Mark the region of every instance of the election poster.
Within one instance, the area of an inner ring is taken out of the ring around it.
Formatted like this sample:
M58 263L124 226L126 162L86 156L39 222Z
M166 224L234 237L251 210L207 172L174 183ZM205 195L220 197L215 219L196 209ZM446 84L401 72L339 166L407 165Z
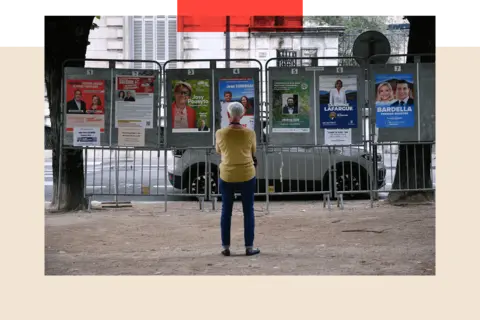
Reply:
M320 111L320 127L326 129L334 129L357 128L358 124L357 95L357 75L323 75L319 77Z
M229 125L229 121L227 113L228 104L232 102L239 102L243 105L245 110L244 117L241 119L240 124L250 129L254 130L255 98L255 91L254 80L251 78L227 78L223 79L220 79L218 83L218 91L221 110L220 114L221 118L220 127L223 128Z
M192 80L183 81L179 80L172 81L172 102L171 106L172 118L172 133L199 132L210 132L211 124L211 109L210 86L210 80L206 79L196 80Z
M66 132L73 132L75 127L95 127L100 129L100 132L104 132L105 116L105 80L88 80L68 79L66 85Z
M139 76L117 75L116 80L115 105L115 127L140 127L146 129L153 129L154 111L154 88L155 76Z
M310 132L310 86L309 81L303 80L274 80L273 85L272 114L272 132L283 132L301 133Z
M405 128L414 127L415 120L414 85L414 78L413 74L376 74L375 81L376 94L375 98L376 114L376 128Z

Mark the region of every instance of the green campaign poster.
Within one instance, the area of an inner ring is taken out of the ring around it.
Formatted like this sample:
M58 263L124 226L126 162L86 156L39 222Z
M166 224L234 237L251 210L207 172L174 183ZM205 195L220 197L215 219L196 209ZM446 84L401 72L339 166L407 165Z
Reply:
M310 86L308 81L286 80L273 80L273 87L272 114L272 132L310 132Z
M171 107L172 117L172 133L191 132L210 132L211 112L210 87L210 80L206 79L196 80L190 79L192 80L176 80L172 81L172 103Z

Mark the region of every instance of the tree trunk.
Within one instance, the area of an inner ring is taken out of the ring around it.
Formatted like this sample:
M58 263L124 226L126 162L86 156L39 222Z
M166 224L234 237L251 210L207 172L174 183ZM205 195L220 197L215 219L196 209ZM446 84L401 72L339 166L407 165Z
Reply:
M45 80L49 104L52 133L52 162L54 189L52 206L58 205L60 201L57 197L59 176L59 165L62 160L61 185L61 199L60 208L67 211L83 209L86 202L83 195L84 187L83 152L79 150L64 150L60 160L60 137L61 131L60 124L62 120L61 105L61 90L63 75L62 63L68 59L85 59L89 34L93 22L94 16L46 16L45 21ZM69 64L69 66L84 67L84 62L75 64Z
M399 150L399 156L397 160L396 171L392 188L393 190L412 189L423 189L432 188L432 177L430 168L432 163L432 144L428 143L418 144L400 145ZM435 53L435 16L407 16L410 23L408 46L407 52L410 54L431 53ZM433 191L414 191L400 192L390 192L388 198L391 204L414 202L432 201L433 197ZM435 57L422 57L420 61L430 63L435 62ZM410 63L414 62L414 57L408 57L406 62Z

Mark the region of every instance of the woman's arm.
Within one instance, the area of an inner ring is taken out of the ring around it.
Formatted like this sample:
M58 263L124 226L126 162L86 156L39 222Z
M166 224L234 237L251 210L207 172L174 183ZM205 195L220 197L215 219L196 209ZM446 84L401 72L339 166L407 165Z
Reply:
M333 95L335 94L334 90L330 90L329 97L329 104L331 105L335 104L333 102L333 97L334 99Z
M256 152L256 135L255 131L252 130L252 138L251 136L252 142L252 154L253 156Z

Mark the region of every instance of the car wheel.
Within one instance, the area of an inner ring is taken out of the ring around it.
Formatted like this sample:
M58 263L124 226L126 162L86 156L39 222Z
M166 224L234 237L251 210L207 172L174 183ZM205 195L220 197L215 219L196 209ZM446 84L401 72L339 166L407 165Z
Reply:
M353 164L347 163L343 164L337 165L337 169L335 182L334 188L338 191L360 191L365 190L367 195L369 189L368 184L369 179L367 171L362 167L357 164L351 163ZM344 194L344 197L355 198L361 194L353 193L351 194Z
M204 171L197 176L192 177L189 183L189 194L201 196L206 194L205 190L207 185L207 175ZM206 200L209 200L211 194L218 194L218 180L216 176L213 172L210 172L210 187L207 193Z

